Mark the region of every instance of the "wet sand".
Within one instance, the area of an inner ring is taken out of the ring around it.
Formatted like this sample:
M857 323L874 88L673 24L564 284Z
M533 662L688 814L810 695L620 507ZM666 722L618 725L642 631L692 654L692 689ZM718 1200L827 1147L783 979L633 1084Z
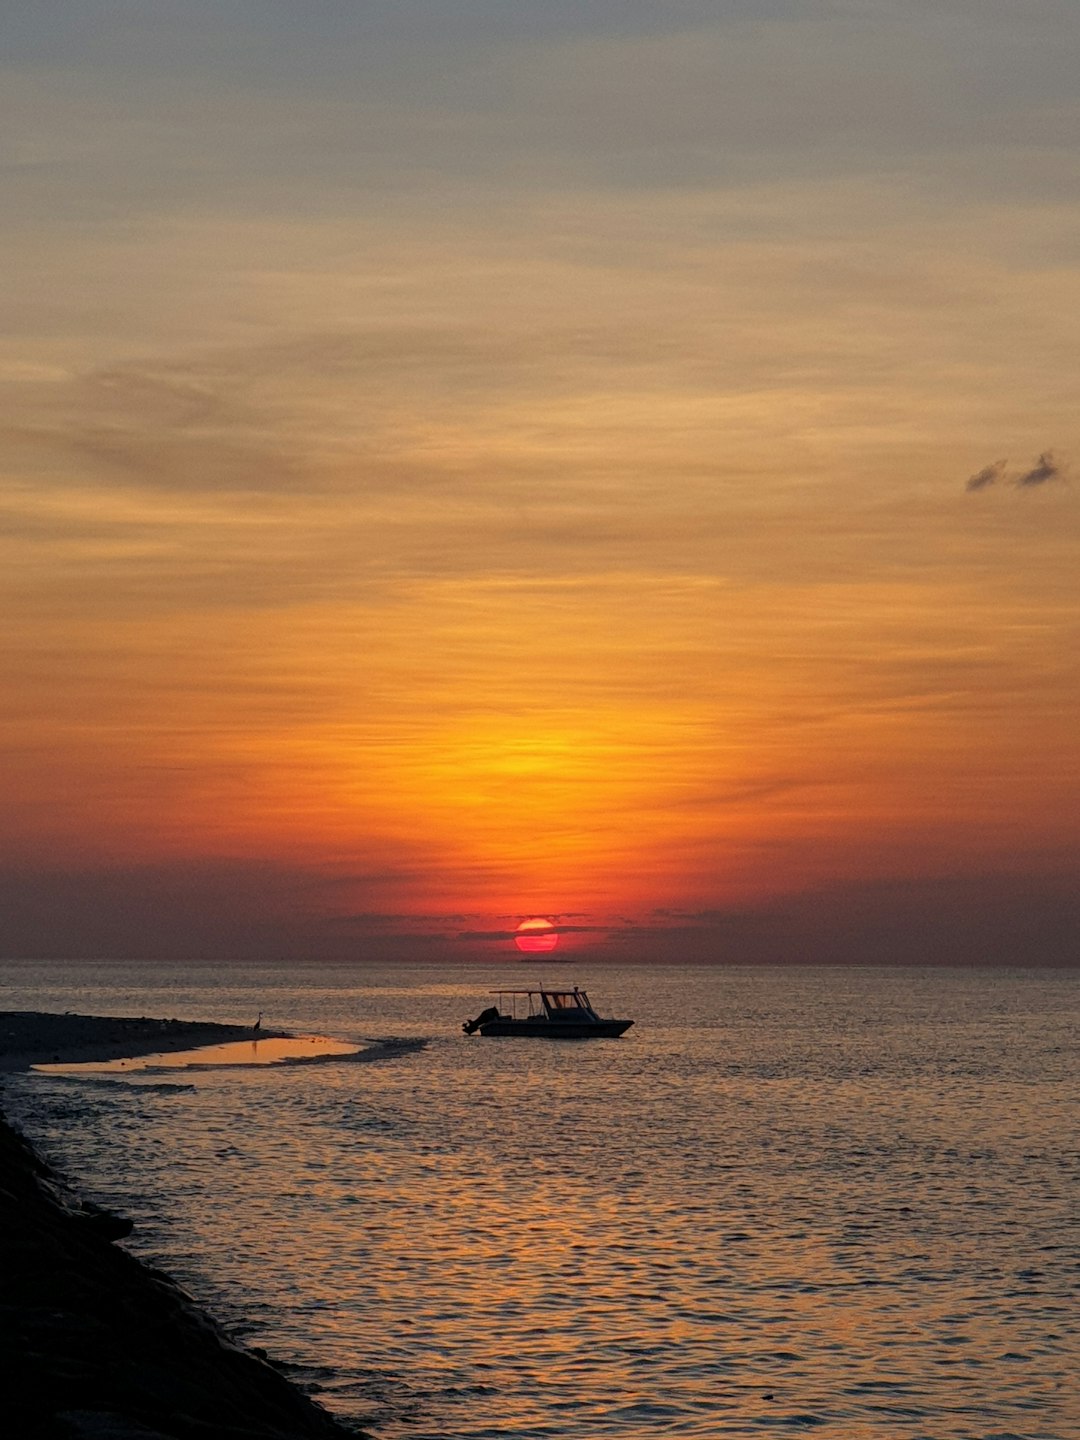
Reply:
M10 1380L5 1382L4 1419L21 1440L325 1440L360 1434L340 1424L285 1380L266 1358L233 1342L174 1281L115 1245L132 1229L130 1222L79 1199L0 1116L0 1349ZM0 1068L9 1072L45 1062L113 1059L253 1038L253 1028L127 1018L0 1012Z
M103 1061L184 1050L256 1038L287 1038L286 1031L256 1030L254 1026L227 1025L169 1019L87 1016L70 1013L11 1012L0 1012L0 1072L20 1071L42 1063L78 1063Z

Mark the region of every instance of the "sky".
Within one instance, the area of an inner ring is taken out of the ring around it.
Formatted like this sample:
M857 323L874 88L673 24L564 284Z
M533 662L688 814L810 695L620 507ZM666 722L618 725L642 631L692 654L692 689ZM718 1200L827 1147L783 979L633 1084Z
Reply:
M505 961L522 917L551 918L567 959L1064 964L1080 959L1080 442L1077 395L1080 348L1080 9L1073 0L210 0L8 0L3 6L0 435L0 949L9 956Z

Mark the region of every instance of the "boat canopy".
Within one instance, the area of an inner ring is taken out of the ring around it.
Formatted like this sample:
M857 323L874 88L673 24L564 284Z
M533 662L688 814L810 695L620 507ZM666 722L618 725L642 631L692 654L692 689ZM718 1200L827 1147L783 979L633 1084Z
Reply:
M527 996L532 1007L538 998L546 1014L565 1019L586 1017L594 1019L598 1017L589 1000L587 993L575 986L572 990L537 988L528 989L514 988L499 989L491 992L499 996Z

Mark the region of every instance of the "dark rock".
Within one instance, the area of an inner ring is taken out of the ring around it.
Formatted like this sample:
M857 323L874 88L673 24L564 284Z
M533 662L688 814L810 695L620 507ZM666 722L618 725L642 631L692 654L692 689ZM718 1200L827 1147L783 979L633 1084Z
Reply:
M80 1212L75 1216L76 1220L106 1240L113 1241L126 1238L133 1232L134 1224L130 1218L118 1215L90 1201L83 1200L81 1204Z
M172 1280L146 1266L112 1243L130 1230L130 1222L72 1197L17 1132L0 1119L0 1349L8 1378L1 1404L5 1432L22 1440L336 1440L354 1435L287 1382L271 1365L231 1341Z

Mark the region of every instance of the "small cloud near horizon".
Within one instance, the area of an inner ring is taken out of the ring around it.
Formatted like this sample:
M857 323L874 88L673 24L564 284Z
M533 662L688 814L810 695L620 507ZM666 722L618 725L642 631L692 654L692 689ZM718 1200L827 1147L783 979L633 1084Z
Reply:
M558 935L571 934L607 934L619 929L619 922L604 924L569 924L554 920L550 931ZM454 938L460 941L493 941L512 940L518 938L520 931L516 928L508 929L460 931Z
M1064 468L1051 451L1043 451L1030 469L1007 480L1006 473L1007 460L1002 459L988 464L971 476L966 483L966 490L970 492L980 491L996 484L1000 481L1010 483L1017 488L1024 489L1034 488L1056 479L1064 479Z

